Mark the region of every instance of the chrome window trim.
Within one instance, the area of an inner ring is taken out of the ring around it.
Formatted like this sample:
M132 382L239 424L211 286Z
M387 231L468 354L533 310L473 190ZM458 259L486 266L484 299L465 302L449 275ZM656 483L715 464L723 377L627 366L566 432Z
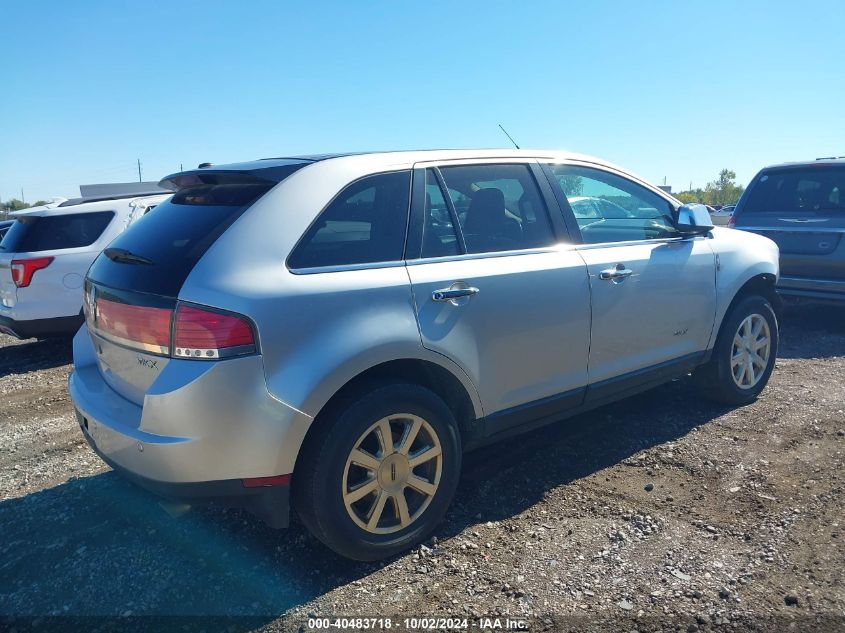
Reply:
M785 287L797 287L807 283L816 285L825 286L841 287L845 288L845 280L838 280L819 278L785 276L781 276L779 279L779 285L783 285Z
M659 243L665 243L678 242L696 239L709 239L708 236L700 235L682 235L673 237L636 240L631 240L615 242L589 243L584 243L575 245L575 250L589 250L597 248L602 248L618 246L631 246L652 244Z
M819 224L814 224L811 226L785 226L781 225L777 226L733 226L735 230L754 232L802 233L834 233L845 234L845 228L828 228L819 226Z
M393 261L359 263L353 264L341 264L329 266L324 266L301 268L288 268L289 272L295 275L310 275L320 273L339 272L400 267L405 265L405 260L391 260Z
M504 155L500 157L472 158L459 158L435 159L424 161L418 161L414 163L414 168L419 168L423 169L427 168L472 165L489 164L522 164L527 165L531 163L537 163L541 161L554 160L552 157L539 155L535 156L512 156Z
M565 243L557 244L538 248L503 251L494 251L482 253L469 253L454 255L414 259L405 261L405 266L411 266L434 263L506 257L553 253L565 251L575 250L576 245Z

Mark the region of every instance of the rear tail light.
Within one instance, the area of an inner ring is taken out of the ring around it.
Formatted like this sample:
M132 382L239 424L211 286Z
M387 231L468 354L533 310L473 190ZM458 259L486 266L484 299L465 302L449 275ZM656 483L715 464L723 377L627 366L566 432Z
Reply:
M256 348L254 335L250 323L241 316L209 310L183 304L179 306L176 313L174 331L174 357L202 359L212 359L254 353Z
M116 342L157 354L170 354L170 329L173 309L130 305L97 297L96 301L95 318L95 327L100 333Z
M45 268L53 261L54 257L41 257L39 258L13 260L11 264L11 271L14 284L18 288L29 287L35 272Z
M735 216L732 214L729 219L727 225L730 228L735 228L736 220L735 221Z
M251 323L243 316L180 303L175 308L134 305L106 298L97 294L94 287L86 292L85 311L89 329L96 334L123 346L157 355L200 360L211 360L255 353L257 349L255 337Z

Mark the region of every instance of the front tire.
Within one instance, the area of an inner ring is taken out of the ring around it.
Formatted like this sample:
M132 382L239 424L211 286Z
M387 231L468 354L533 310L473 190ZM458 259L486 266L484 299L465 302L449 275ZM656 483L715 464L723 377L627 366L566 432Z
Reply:
M412 384L389 384L375 389L351 402L330 419L321 420L314 436L309 438L294 475L294 505L303 522L312 534L335 552L352 559L366 561L382 559L408 549L425 539L442 519L454 495L461 469L461 442L454 417L442 399L428 389Z
M766 386L773 370L777 353L779 333L777 317L772 305L764 296L752 295L739 301L725 317L709 362L696 371L695 378L704 396L721 403L733 405L743 405L753 402Z

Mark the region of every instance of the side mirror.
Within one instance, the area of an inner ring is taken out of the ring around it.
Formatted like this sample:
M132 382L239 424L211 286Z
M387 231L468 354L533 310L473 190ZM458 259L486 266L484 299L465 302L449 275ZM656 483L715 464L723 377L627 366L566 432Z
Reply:
M705 205L699 204L685 204L678 209L676 219L676 227L682 234L697 235L707 234L714 226L710 215Z

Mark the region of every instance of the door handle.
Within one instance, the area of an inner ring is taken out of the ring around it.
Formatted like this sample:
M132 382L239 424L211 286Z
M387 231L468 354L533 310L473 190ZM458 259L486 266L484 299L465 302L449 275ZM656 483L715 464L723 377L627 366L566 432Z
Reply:
M433 301L444 302L464 297L470 297L480 292L479 289L475 287L466 287L464 288L447 288L433 291L432 296Z
M617 283L622 281L633 274L632 270L626 268L625 264L619 263L613 268L601 271L599 276L601 280L607 280L617 282Z

